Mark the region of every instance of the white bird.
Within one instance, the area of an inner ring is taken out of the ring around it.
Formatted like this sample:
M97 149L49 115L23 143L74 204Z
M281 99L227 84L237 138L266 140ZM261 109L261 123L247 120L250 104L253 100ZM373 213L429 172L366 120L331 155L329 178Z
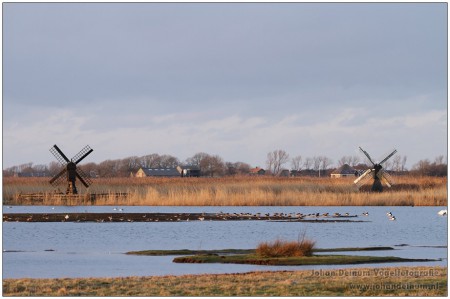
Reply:
M68 218L69 220L69 215L66 214L64 218L67 220Z
M197 218L201 221L205 221L203 220L206 218L202 217Z
M396 220L396 217L395 216L391 216L390 215L389 220L394 221Z
M387 216L391 217L393 215L391 214L393 213L389 212L388 211Z
M370 214L368 212L364 212L362 213L364 216L368 216Z
M438 215L442 216L447 215L447 209L443 210L440 210L438 213Z

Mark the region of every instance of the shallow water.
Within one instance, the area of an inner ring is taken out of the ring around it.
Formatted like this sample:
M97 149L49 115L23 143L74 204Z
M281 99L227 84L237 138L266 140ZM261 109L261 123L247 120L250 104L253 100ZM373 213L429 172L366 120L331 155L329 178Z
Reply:
M170 222L94 223L29 223L11 222L3 223L3 278L40 277L103 277L206 273L230 273L263 270L278 270L343 268L340 266L300 266L282 267L251 265L193 264L178 264L172 263L173 256L157 257L123 255L127 251L151 249L212 249L235 248L255 248L259 242L273 240L277 238L297 240L304 232L308 238L315 240L317 248L384 246L394 246L396 251L354 252L349 254L374 255L392 255L401 257L443 259L437 262L384 264L380 266L411 265L447 265L447 217L438 216L437 212L446 207L146 207L132 206L123 208L125 212L203 212L207 213L226 212L272 213L276 212L291 213L318 213L333 212L356 214L359 218L349 218L368 222L332 223L316 223L249 221L206 221ZM20 213L113 212L115 207L83 206L77 207L13 206L3 208L4 213ZM396 217L397 221L389 221L386 214L390 210ZM365 264L357 267L372 267L381 265ZM361 216L364 211L369 211L369 216Z

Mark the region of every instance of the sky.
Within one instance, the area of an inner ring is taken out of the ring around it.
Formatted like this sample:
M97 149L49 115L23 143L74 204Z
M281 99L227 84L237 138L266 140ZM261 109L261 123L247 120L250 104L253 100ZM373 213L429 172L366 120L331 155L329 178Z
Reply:
M267 153L281 148L292 157L328 156L335 166L342 156L359 155L358 146L362 146L375 160L395 148L400 156L407 156L407 168L424 159L432 160L441 154L447 159L447 3L3 3L3 95L2 99L3 169L24 163L47 164L56 160L48 150L56 143L70 159L88 143L94 150L82 163L97 162L155 153L173 155L182 161L199 152L217 155L230 162L245 162L253 166L265 166Z

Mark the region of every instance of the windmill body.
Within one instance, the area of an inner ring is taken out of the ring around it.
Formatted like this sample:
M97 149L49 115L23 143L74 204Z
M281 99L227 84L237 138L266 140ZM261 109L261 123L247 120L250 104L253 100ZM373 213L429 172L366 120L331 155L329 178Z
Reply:
M386 184L389 188L393 185L392 179L388 173L383 170L383 164L395 154L398 150L394 150L388 155L378 163L375 163L368 153L360 147L359 148L364 154L372 165L371 168L367 169L362 175L357 178L354 182L359 188L371 178L373 179L373 182L371 190L375 192L383 192L383 186L382 182Z
M62 183L66 181L67 185L66 194L78 194L76 186L76 180L77 178L87 189L92 183L87 175L79 168L77 168L77 164L80 162L93 151L88 145L85 147L76 155L70 160L67 158L57 145L55 145L49 150L55 157L63 166L62 170L55 176L50 180L50 183L55 186Z

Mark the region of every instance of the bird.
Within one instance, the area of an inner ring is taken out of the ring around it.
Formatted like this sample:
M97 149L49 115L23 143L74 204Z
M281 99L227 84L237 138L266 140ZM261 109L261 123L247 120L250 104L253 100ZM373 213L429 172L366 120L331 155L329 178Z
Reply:
M202 217L197 218L201 221L205 221L203 220L206 218Z
M68 218L69 220L69 215L66 214L64 218L67 220Z
M394 221L396 220L396 217L395 216L391 216L390 215L389 220Z
M447 215L447 209L443 210L440 210L438 213L438 215L442 216Z
M390 213L389 211L387 214L388 217L391 217L392 215L391 211Z
M368 216L370 214L368 212L364 212L362 213L364 216Z

